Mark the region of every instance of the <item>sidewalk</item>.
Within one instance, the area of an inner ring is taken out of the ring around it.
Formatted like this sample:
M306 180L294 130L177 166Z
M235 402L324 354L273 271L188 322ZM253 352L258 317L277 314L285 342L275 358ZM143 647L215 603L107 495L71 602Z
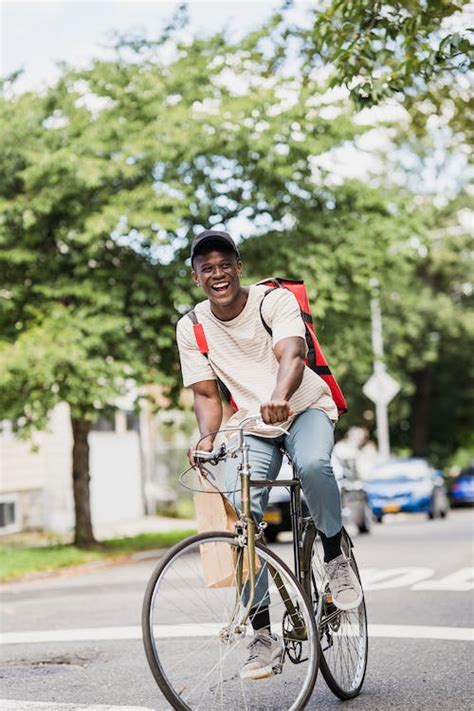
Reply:
M161 557L165 551L196 530L196 522L192 519L181 519L159 516L145 516L138 519L95 527L94 531L96 540L104 545L82 550L71 545L71 540L51 541L44 537L40 541L37 534L34 540L22 541L16 540L15 544L3 547L0 563L0 578L3 585L10 585L16 582L53 577L74 575L129 561Z

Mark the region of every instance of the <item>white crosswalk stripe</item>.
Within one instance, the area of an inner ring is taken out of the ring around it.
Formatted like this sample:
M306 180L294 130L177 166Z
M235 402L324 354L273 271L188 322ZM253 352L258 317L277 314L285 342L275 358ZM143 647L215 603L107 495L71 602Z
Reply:
M429 578L433 575L434 571L430 568L418 567L402 567L390 569L381 569L373 568L362 570L361 573L364 589L367 591L380 590L403 587L409 587L422 580Z
M474 589L474 568L466 567L447 576L438 581L434 580L429 580L422 582L420 582L413 586L412 590L446 591L451 591L466 592Z
M142 630L140 626L130 627L117 627L69 629L0 633L0 643L4 645L11 644L42 644L52 642L105 641L118 640L138 640L142 638ZM448 639L462 641L474 641L473 630L469 628L459 627L442 627L434 626L370 624L369 629L369 635L375 637L418 639L418 638L441 639ZM182 625L155 625L154 630L155 638L168 639L212 636L219 633L221 626L214 623Z
M474 589L474 568L470 567L463 568L448 575L438 580L432 578L436 572L428 567L408 567L390 568L386 569L378 568L367 568L361 570L361 577L365 591L375 591L407 587L415 591L424 591L467 592Z
M44 702L4 699L0 699L0 708L4 711L155 711L148 707L137 706L97 705Z

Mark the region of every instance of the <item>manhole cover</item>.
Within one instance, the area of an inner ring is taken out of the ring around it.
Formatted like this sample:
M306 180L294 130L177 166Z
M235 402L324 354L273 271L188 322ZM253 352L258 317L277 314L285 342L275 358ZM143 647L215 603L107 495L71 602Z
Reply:
M62 656L45 659L19 660L0 666L0 679L17 678L22 678L34 676L43 676L81 669L87 666L89 659L83 657L75 656L68 657Z

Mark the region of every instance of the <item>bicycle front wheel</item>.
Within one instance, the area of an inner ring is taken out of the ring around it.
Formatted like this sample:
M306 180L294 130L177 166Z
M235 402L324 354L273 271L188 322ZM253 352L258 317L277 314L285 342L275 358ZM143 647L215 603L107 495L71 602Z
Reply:
M274 553L257 542L258 566L256 576L260 591L266 576L268 581L262 588L268 592L252 606L256 613L268 605L271 623L271 632L282 640L282 665L277 663L270 678L244 681L239 674L249 655L248 647L254 637L252 624L239 625L246 607L248 588L246 566L246 552L231 533L207 533L194 536L176 545L156 568L149 582L144 599L142 621L145 649L150 668L161 690L174 709L253 709L301 709L308 702L316 680L319 658L319 648L313 610L310 601L290 570ZM214 583L209 577L209 561L231 560L232 574L225 582L226 587L211 587Z
M345 611L340 610L334 606L327 581L324 562L324 552L319 534L314 541L312 551L312 594L316 620L319 632L321 652L320 663L321 671L326 682L331 691L342 700L353 698L360 693L366 672L368 651L367 617L364 597L357 608ZM347 557L354 572L360 581L359 573L352 549L351 541L344 529L341 541L341 548Z

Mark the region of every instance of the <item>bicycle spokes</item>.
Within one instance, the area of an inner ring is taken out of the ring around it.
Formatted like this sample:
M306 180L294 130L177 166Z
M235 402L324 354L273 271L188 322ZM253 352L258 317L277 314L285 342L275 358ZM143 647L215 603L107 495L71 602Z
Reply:
M271 683L263 679L258 682L241 678L240 673L249 658L248 644L255 638L250 619L245 625L241 621L247 602L247 573L243 570L240 592L236 583L238 571L238 543L232 535L203 534L180 544L180 550L164 561L151 581L145 600L143 619L147 657L156 680L174 708L220 709L301 708L309 697L317 672L319 650L313 613L308 600L296 581L274 554L263 547L258 547L259 565L255 581L255 602L252 617L267 607L271 623L271 632L279 636L287 653L272 661ZM233 584L225 587L208 587L203 576L201 552L203 547L217 545L229 546L236 568Z
M344 699L351 698L359 693L363 683L367 661L367 625L364 599L356 609L343 611L334 605L327 581L321 542L318 537L313 544L311 569L313 606L319 633L321 652L321 669L327 684L338 697ZM357 568L353 555L349 562L357 575ZM349 550L348 540L344 540L344 548Z

